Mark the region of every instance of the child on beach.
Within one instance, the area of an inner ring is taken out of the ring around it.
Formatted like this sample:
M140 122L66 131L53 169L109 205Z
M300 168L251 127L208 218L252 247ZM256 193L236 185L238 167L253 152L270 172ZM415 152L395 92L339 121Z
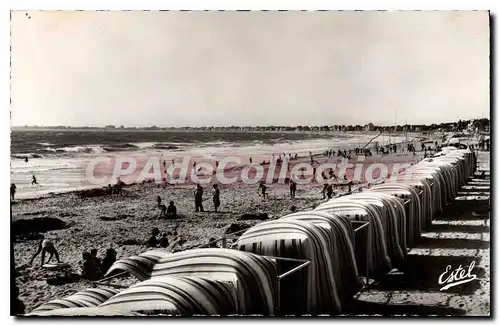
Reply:
M214 209L217 214L217 210L220 205L220 191L217 184L215 184L214 183L212 192L213 196L213 199Z

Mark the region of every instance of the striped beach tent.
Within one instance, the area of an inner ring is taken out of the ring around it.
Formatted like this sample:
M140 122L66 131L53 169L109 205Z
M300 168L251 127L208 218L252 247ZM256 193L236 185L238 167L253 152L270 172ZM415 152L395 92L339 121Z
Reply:
M423 225L422 220L421 205L418 192L413 186L397 183L393 183L389 184L382 184L371 187L370 191L386 193L403 199L404 200L410 200L409 205L407 229L407 236L408 246L411 247L419 240Z
M359 277L354 252L353 242L354 240L354 232L352 224L348 218L338 215L324 212L314 211L304 211L286 215L280 219L293 219L311 223L317 226L325 228L328 232L332 243L333 263L335 281L338 295L341 301L352 299L353 295L357 293L362 288L362 283Z
M332 314L341 312L341 302L337 290L334 273L334 265L332 247L330 236L326 229L310 223L292 219L280 219L272 221L260 223L252 227L242 234L235 244L238 250L250 252L262 255L309 260L310 264L307 268L280 280L280 313L285 314ZM278 271L282 273L294 268L284 261L278 261Z
M422 212L422 227L425 231L431 225L433 217L433 202L432 198L433 196L431 186L429 180L423 179L412 178L408 180L399 180L395 182L389 182L386 184L391 184L395 183L409 185L416 188L418 191L422 192L421 198Z
M152 251L120 260L113 264L107 274L115 270L123 270L143 280L167 276L194 276L219 281L232 282L237 290L236 312L243 315L252 314L273 315L275 311L277 291L277 276L276 263L268 258L241 251L219 248L203 248L201 249L193 249L175 253L171 253L159 251Z
M385 241L387 249L387 253L391 261L392 268L401 264L404 260L405 255L400 245L398 228L398 224L391 211L389 211L390 207L386 201L385 203L382 199L365 192L360 194L354 194L334 199L335 202L339 203L351 201L368 205L373 208L381 222L384 233L383 237Z
M118 293L118 290L110 288L90 288L83 291L78 292L72 295L62 299L56 299L43 304L36 308L31 312L37 314L43 312L57 309L70 308L96 307L113 296Z
M365 191L367 192L349 195L341 198L373 205L378 210L382 220L383 228L385 232L385 238L389 256L394 267L397 267L404 262L406 255L406 245L401 238L405 232L405 224L404 219L406 218L405 214L401 216L396 215L400 212L396 210L395 203L396 201L401 200L394 197L390 199L386 197L379 196L380 195L376 192Z
M388 251L382 219L378 210L371 204L348 200L340 198L336 198L320 205L313 210L318 211L322 211L339 215L344 216L354 221L369 221L370 223L367 229L368 235L356 240L355 252L358 270L362 276L367 276L365 272L367 269L369 274L375 278L384 275L393 268L392 266ZM370 242L367 241L370 237Z
M32 316L55 317L80 317L106 317L129 316L129 317L136 316L142 316L141 314L130 312L125 312L107 308L97 307L81 307L79 308L63 308L51 310L33 312L26 315L27 316Z
M442 195L443 191L443 187L441 185L441 178L439 178L437 172L434 170L429 170L422 169L418 170L414 170L411 176L411 180L419 180L417 181L426 180L431 188L431 195L432 219L442 214L443 206L443 199Z
M223 315L236 314L236 289L233 283L212 280L198 277L165 276L147 280L134 285L127 289L122 291L100 305L99 307L115 309L119 311L140 313L146 315L175 315L182 316L205 315Z

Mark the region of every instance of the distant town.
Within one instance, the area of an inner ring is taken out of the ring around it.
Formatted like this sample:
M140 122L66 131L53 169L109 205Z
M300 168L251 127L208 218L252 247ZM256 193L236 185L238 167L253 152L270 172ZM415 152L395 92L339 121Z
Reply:
M77 129L120 130L140 130L163 131L201 131L208 132L212 131L221 132L360 132L367 131L390 132L454 132L458 131L481 132L489 133L490 129L490 120L486 118L481 119L461 120L453 122L425 125L408 125L377 126L371 123L364 125L346 125L302 126L301 125L295 126L226 126L220 127L216 126L186 127L161 127L157 126L141 127L137 127L108 125L104 127L97 127L83 126L79 127L71 126L31 126L27 125L23 126L12 127L12 129Z

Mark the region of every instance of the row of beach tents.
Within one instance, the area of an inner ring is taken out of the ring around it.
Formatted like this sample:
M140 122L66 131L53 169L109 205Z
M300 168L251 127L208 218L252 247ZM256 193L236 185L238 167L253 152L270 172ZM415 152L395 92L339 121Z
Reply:
M151 251L117 261L106 275L126 272L137 278L139 282L125 289L119 290L105 286L91 288L68 297L51 301L36 308L30 315L47 316L80 315L121 315L125 316L144 315L267 315L340 314L356 293L362 290L367 280L381 278L393 269L404 272L407 252L419 242L421 233L431 225L431 221L442 213L443 207L455 198L459 189L476 170L476 154L468 149L445 147L439 153L412 166L401 180L375 185L362 192L332 199L309 211L298 212L273 220L260 223L248 229L228 248L200 248L174 253Z

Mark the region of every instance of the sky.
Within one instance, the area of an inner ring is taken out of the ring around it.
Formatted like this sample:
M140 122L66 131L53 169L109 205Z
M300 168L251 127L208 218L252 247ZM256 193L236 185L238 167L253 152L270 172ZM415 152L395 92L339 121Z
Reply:
M131 126L325 125L373 123L377 125L440 123L489 116L489 17L486 11L344 12L141 12L84 12L14 11L11 16L11 126L40 125L104 126L109 124Z

